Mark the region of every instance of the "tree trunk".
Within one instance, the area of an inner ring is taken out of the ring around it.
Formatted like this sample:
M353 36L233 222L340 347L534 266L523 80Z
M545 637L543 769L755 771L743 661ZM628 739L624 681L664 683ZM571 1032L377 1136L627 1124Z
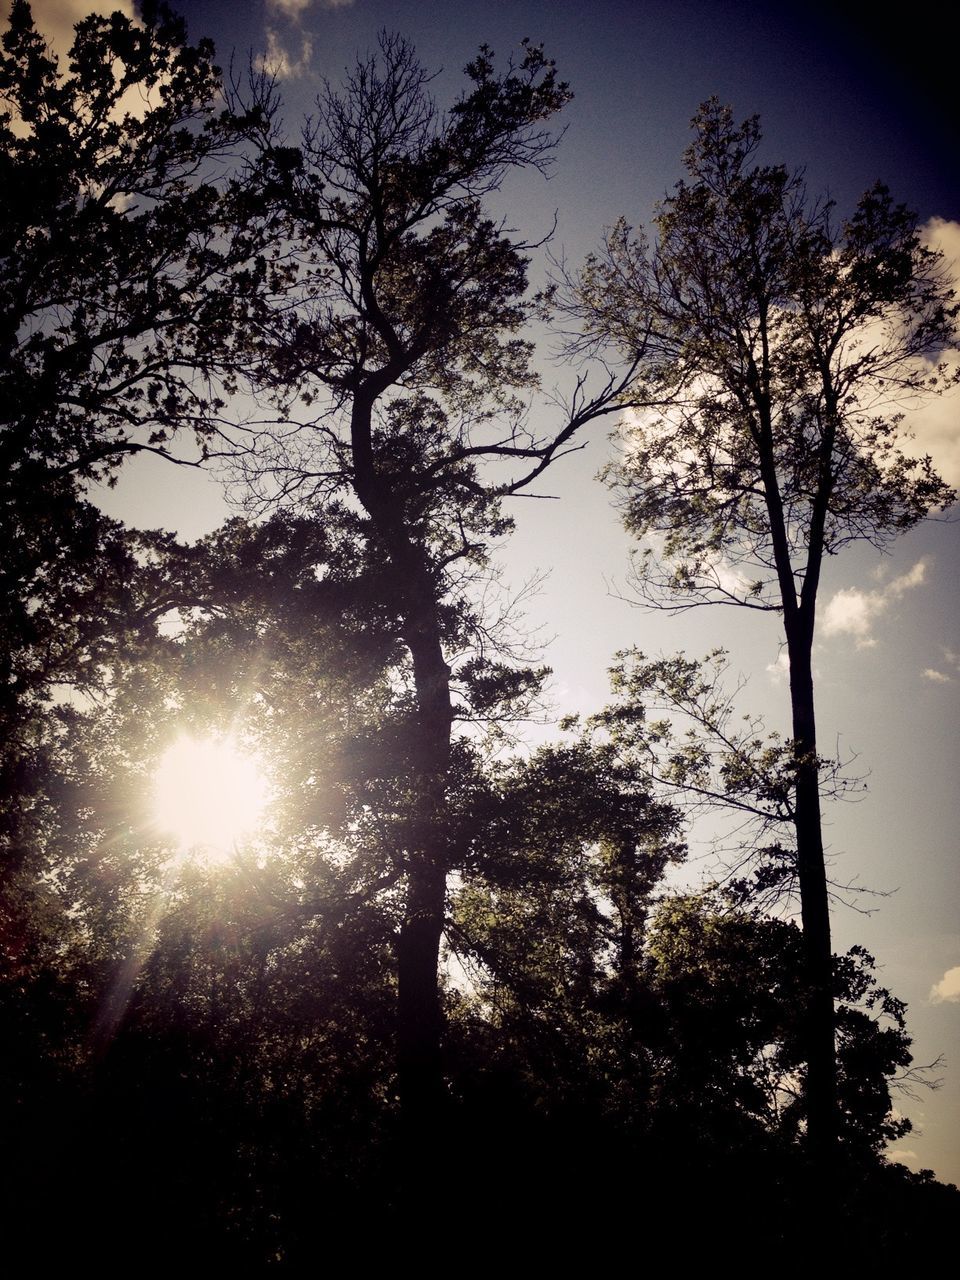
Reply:
M837 1135L835 1029L829 908L823 847L812 666L816 597L822 553L822 522L808 551L807 573L801 597L798 603L783 503L777 473L769 398L757 406L762 428L758 436L759 459L782 604L789 659L792 723L795 757L794 820L797 844L797 863L806 973L807 1001L804 1012L803 1045L807 1062L806 1094L808 1146L815 1165L822 1170L831 1163Z
M787 631L793 728L796 754L795 823L797 842L797 860L808 991L804 1033L808 1071L806 1090L808 1137L811 1154L818 1164L830 1159L837 1138L835 1030L829 904L823 846L812 671L812 629L801 616Z
M402 558L406 565L404 636L412 657L418 717L412 755L415 812L413 830L406 849L407 895L398 939L397 1078L400 1107L400 1165L396 1171L401 1233L407 1245L418 1250L437 1232L433 1191L443 1160L446 1116L442 1048L443 1023L439 985L440 949L444 923L447 873L449 862L445 818L452 717L450 671L443 656L434 584L421 550L406 542Z
M443 1086L441 1055L441 1016L438 985L438 965L444 915L446 873L442 868L426 864L410 869L408 893L398 944L398 1088L405 1127L421 1134L433 1127L442 1102Z
M416 792L413 828L406 852L407 898L397 946L398 980L397 1071L402 1120L409 1148L419 1150L428 1166L431 1162L444 1090L441 1058L442 1020L439 995L439 958L445 911L446 878L449 858L443 826L450 755L452 712L450 670L443 655L437 584L426 551L411 538L402 507L378 473L372 447L372 410L376 388L355 395L351 423L355 492L367 511L402 586L403 637L411 655L418 714L417 730L412 743L412 781Z
M426 1123L442 1099L441 1039L442 1025L438 985L439 956L444 917L448 855L443 820L450 755L452 712L449 669L443 655L434 584L421 550L407 543L403 551L406 592L404 636L412 657L418 712L417 734L413 749L414 783L417 789L415 831L408 854L408 898L398 946L398 1075L402 1109L416 1123Z

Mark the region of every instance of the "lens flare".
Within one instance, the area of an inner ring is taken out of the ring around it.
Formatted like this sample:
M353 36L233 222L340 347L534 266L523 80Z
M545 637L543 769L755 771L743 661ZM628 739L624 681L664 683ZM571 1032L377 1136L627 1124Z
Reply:
M183 736L170 746L162 756L155 776L153 792L153 816L157 827L173 836L182 852L200 851L213 860L228 857L239 840L253 832L262 817L267 798L266 782L256 758L239 750L232 740L199 739Z

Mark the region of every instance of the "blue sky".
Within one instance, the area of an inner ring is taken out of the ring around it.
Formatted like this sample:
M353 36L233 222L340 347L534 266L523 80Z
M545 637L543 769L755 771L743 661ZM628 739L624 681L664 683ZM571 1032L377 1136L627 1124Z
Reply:
M504 56L526 36L542 43L575 93L550 181L529 174L508 184L501 199L512 224L533 240L559 221L553 249L576 263L620 213L639 225L680 175L690 118L702 100L716 94L740 116L761 114L765 160L804 168L811 191L828 191L843 214L875 179L882 178L960 265L960 168L946 87L951 81L950 51L903 15L895 34L869 28L873 5L837 4L480 0L447 5L381 0L181 0L193 36L212 35L222 62L265 52L286 69L282 85L292 139L323 75L336 81L357 52L373 48L379 27L397 30L414 42L425 65L445 70L434 86L441 103L460 89L460 70L484 41ZM960 616L957 603L958 525L932 521L901 539L887 558L861 546L828 564L816 654L820 731L824 751L857 755L857 771L869 773L869 793L862 803L830 811L828 834L838 878L892 894L835 909L836 946L861 942L878 957L882 981L908 1002L918 1062L947 1056L943 1089L900 1104L919 1129L898 1145L899 1159L960 1182L960 972L956 854ZM710 610L674 618L641 610L623 601L629 545L605 490L594 478L611 450L602 428L583 451L555 467L542 488L561 501L518 503L518 531L499 557L514 587L544 569L551 575L527 608L528 623L556 639L547 647L558 713L596 710L607 697L605 671L617 649L637 644L650 654L728 647L734 668L750 677L743 705L783 729L788 709L777 622L767 616ZM107 503L116 513L195 536L216 524L225 512L215 481L160 466L132 466ZM954 396L913 424L952 482L960 481L960 400ZM95 7L83 0L45 0L34 5L37 16L55 28ZM544 354L544 380L564 382ZM536 412L547 426L550 410L542 404ZM710 865L693 861L693 879Z

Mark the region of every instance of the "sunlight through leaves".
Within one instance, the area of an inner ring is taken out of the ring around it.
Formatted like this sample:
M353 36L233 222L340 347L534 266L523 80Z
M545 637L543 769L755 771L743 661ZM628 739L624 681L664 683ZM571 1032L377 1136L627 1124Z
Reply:
M206 861L221 861L230 856L238 841L254 832L263 816L268 796L266 779L256 757L242 752L232 740L199 739L183 735L167 748L160 760L153 786L153 817L158 828L174 837L182 853L201 851Z

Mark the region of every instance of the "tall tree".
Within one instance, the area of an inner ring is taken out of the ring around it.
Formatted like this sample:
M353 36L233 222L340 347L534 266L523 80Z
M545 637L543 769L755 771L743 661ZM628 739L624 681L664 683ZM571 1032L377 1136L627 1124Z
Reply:
M247 474L260 498L316 506L343 492L363 511L365 537L393 578L392 601L409 657L416 724L409 755L418 812L405 837L406 904L398 938L399 1084L403 1107L419 1144L426 1138L443 1095L438 967L448 871L455 859L445 812L453 726L461 699L490 715L500 699L525 693L536 679L476 648L481 631L463 583L485 563L486 545L511 527L500 500L532 483L588 417L610 407L609 397L588 401L581 388L560 431L538 439L526 427L520 394L535 384L530 345L519 336L528 312L525 250L489 212L485 203L511 169L547 167L555 143L543 125L571 96L540 49L526 42L519 59L499 75L487 47L467 68L468 88L446 115L429 95L430 78L406 40L383 34L378 53L357 63L341 91L328 86L318 100L318 122L304 136L302 166L286 165L290 239L299 249L301 269L295 292L262 339L260 384L272 387L292 422L281 435L251 443ZM435 1176L428 1153L424 1176ZM469 645L471 660L455 662Z
M695 140L684 156L689 175L660 206L652 245L621 219L576 279L568 280L567 305L584 326L574 345L580 352L613 352L640 365L629 399L645 408L629 421L622 463L612 473L631 533L662 539L639 560L637 579L645 599L672 610L719 602L780 613L790 664L796 857L809 989L806 1036L808 1133L813 1150L830 1150L836 1135L835 1063L829 905L821 829L820 784L811 657L823 560L857 539L881 546L953 497L928 459L906 455L902 408L937 390L939 355L956 341L957 306L938 254L923 246L912 215L879 184L864 194L850 220L838 225L829 202L810 200L799 174L755 161L761 137L756 117L737 127L729 110L712 99L694 117Z

